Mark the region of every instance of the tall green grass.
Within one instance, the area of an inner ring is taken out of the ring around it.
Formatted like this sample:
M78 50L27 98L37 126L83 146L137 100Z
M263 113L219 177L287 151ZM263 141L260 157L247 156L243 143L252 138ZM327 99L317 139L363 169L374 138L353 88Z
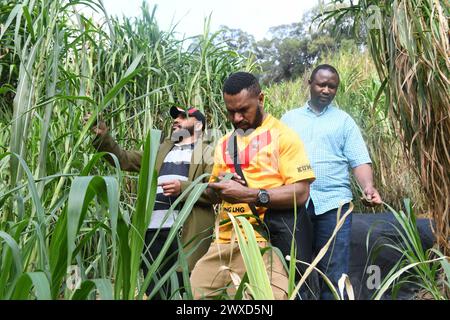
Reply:
M25 1L0 1L1 30L0 35L0 146L0 287L0 298L5 299L61 299L127 299L142 298L149 281L166 256L163 250L145 280L140 274L141 254L144 247L143 239L151 214L155 193L154 161L160 138L159 133L149 132L154 127L168 129L167 111L171 105L193 105L205 111L211 124L222 129L220 85L229 73L237 69L252 69L252 63L219 45L211 45L217 34L209 33L209 19L205 20L205 32L194 39L177 40L172 33L159 30L155 17L156 11L143 4L141 16L136 19L107 17L101 1ZM141 176L122 175L119 170L106 167L91 146L90 127L97 117L106 120L116 138L124 147L143 148L145 153ZM205 185L197 183L183 196L185 203L170 237L174 242L180 227ZM81 13L81 6L87 6L103 15L102 21L96 21ZM184 270L186 288L189 280L184 263L187 252L177 262ZM88 111L95 116L84 124L82 118ZM171 278L159 279L157 287ZM186 49L188 40L193 43Z
M192 105L205 112L210 127L224 131L229 128L222 99L221 86L227 75L238 70L253 71L257 66L224 45L213 42L219 34L209 32L210 19L205 19L204 33L191 39L177 39L172 31L160 31L156 20L157 12L143 3L142 16L135 18L108 17L100 1L34 0L0 1L0 299L141 299L152 278L158 280L149 298L153 297L167 280L176 284L167 299L192 299L185 257L190 253L178 252L177 264L165 275L156 279L156 270L164 262L169 243L150 266L148 276L144 279L139 272L145 230L150 218L155 189L154 160L160 135L168 134L170 121L167 112L171 105ZM381 84L374 76L374 70L367 57L355 51L327 59L341 71L342 86L338 101L339 105L353 115L363 130L374 160L377 187L381 189L386 202L395 204L406 195L414 199L423 199L416 191L417 180L410 178L404 159L398 154L398 143L382 109L372 107L375 100L385 98L376 94ZM108 167L102 160L103 154L94 154L89 129L96 117L106 121L116 139L124 148L144 149L143 169L139 176L121 173L119 169ZM304 79L267 88L266 110L278 117L290 108L303 104L307 96ZM176 235L196 199L205 187L199 180L179 198L185 203L170 233L170 241L178 241ZM237 296L242 298L244 285L262 282L266 284L261 296L253 292L255 297L271 297L266 281L250 270ZM80 12L80 5L99 12L103 19L97 21ZM88 112L96 115L87 123L82 123L83 115ZM174 271L182 269L183 282L179 284ZM298 289L296 284L290 281L291 294ZM423 201L418 200L416 211L422 211Z

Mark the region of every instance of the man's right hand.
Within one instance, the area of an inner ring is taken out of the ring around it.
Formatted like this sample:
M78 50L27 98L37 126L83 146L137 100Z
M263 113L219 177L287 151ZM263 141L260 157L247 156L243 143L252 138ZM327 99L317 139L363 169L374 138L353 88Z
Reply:
M230 179L238 182L244 186L246 186L246 184L245 180L242 179L237 173L233 173L233 177ZM224 178L228 173L229 172L220 172L217 178L217 181L215 182L219 182L223 180Z
M105 122L101 120L99 120L92 126L91 131L97 135L102 137L106 135L108 132L108 128ZM87 113L84 117L83 119L85 123L90 119L92 115L91 113Z

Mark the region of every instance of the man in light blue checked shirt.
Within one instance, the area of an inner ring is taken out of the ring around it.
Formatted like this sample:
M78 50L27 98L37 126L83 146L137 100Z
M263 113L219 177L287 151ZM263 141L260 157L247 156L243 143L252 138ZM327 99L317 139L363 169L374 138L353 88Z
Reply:
M346 113L332 104L339 85L339 75L336 69L329 65L320 65L314 69L309 80L310 92L310 100L302 107L287 112L281 120L297 132L304 144L316 178L310 188L310 197L307 209L314 227L314 250L316 254L324 246L331 236L336 225L338 208L343 204L342 215L346 212L352 199L349 171L350 167L364 193L365 203L371 207L382 203L381 197L373 184L373 177L370 157L360 131L354 120ZM350 214L336 236L334 243L319 263L318 268L328 276L335 287L343 273L348 274L348 270L350 254L350 237L352 216ZM327 286L321 281L320 299L333 299L333 295Z

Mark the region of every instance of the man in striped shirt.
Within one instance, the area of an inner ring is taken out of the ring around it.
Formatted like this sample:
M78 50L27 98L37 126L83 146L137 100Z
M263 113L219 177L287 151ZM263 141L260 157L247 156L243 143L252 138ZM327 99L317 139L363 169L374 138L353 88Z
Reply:
M175 106L170 109L170 115L173 119L171 137L161 144L157 154L156 165L158 172L158 183L156 199L150 223L145 236L144 254L146 258L142 265L145 277L148 272L148 268L159 254L167 239L178 213L177 209L173 210L171 214L167 215L169 209L178 196L197 178L203 174L211 172L213 161L213 148L204 140L203 133L206 124L204 115L197 108L189 108L185 110ZM183 226L181 241L185 246L184 251L189 252L193 248L198 247L186 260L190 271L196 262L206 251L209 246L214 220L214 212L207 196L202 196L197 202ZM110 152L117 156L122 170L139 172L143 152L131 150L123 150L108 133L108 129L105 123L100 121L93 128L93 132L97 135L92 144L97 150ZM161 265L156 276L160 278L170 270L176 262L178 249L177 240L174 240L171 245L162 264ZM155 299L169 298L171 286L167 285L163 287L164 294L156 294ZM151 293L155 284L152 280L147 290L147 296ZM113 166L114 164L112 157L105 157Z
M181 191L181 182L188 180L188 176L195 140L194 128L196 124L201 125L200 132L204 125L204 117L198 110L193 108L189 109L190 116L186 118L184 109L172 107L170 113L174 120L172 128L173 130L172 139L177 140L182 137L178 142L174 143L173 147L165 157L159 171L157 183L158 183L156 199L151 221L149 227L150 231L160 229L169 230L178 214L178 210L174 210L170 216L166 217L166 213Z
M338 209L343 204L341 216L346 212L352 199L349 171L350 167L364 194L367 205L374 206L382 203L381 198L373 183L373 176L370 157L360 131L354 120L346 113L332 104L337 92L339 84L339 76L337 70L329 65L321 65L314 69L309 80L310 90L310 100L302 107L287 112L280 120L297 132L304 144L312 167L317 179L311 184L310 197L307 207L314 229L314 250L316 254L327 242L336 226ZM318 268L325 273L337 289L337 282L343 274L348 274L348 269L350 254L350 236L352 216L349 215L326 254L319 263ZM331 291L322 283L320 299L334 299Z

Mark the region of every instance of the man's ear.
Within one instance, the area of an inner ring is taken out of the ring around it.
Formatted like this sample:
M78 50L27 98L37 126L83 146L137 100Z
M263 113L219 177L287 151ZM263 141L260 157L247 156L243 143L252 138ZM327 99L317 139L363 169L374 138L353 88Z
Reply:
M258 101L262 104L260 105L264 105L264 101L265 97L263 92L260 92L259 96L258 97Z
M308 79L308 84L311 85L312 84L312 80L310 79Z

